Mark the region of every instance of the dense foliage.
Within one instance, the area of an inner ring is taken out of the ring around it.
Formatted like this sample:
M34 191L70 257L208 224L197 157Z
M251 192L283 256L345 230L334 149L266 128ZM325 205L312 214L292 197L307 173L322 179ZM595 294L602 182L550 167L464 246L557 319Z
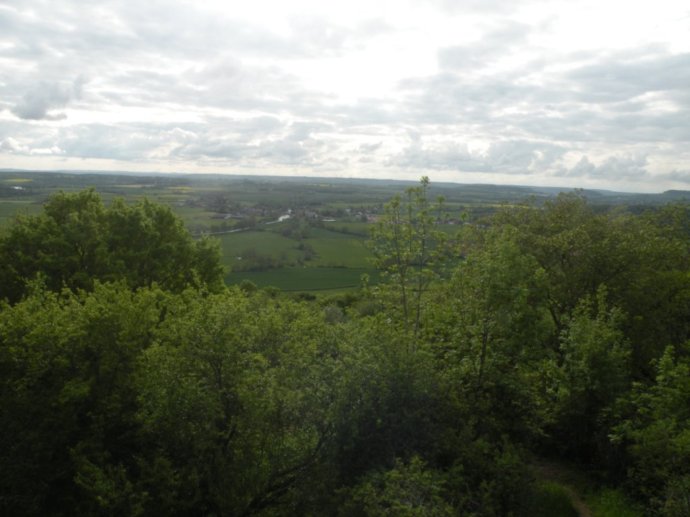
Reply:
M165 289L178 292L189 286L209 288L215 290L221 288L223 271L219 264L219 247L207 239L193 240L181 222L168 207L152 203L146 200L131 206L118 199L106 208L95 190L86 190L76 194L59 193L50 197L41 215L20 217L0 241L0 261L4 266L0 274L0 296L16 303L26 292L26 283L39 275L50 290L57 291L63 288L92 290L95 281L107 282L123 280L132 288L151 286L154 282Z
M652 515L681 516L690 512L690 210L680 205L641 215L595 210L577 195L564 195L542 207L526 206L506 208L485 224L465 226L456 236L437 232L443 206L429 203L427 179L390 203L372 235L372 248L388 281L353 295L302 301L253 286L222 288L217 246L206 240L194 241L168 209L145 201L131 206L117 200L107 208L93 191L53 196L40 216L20 218L1 239L0 385L0 515L533 515L537 485L531 465L535 456L566 458L598 473L600 483L622 488Z

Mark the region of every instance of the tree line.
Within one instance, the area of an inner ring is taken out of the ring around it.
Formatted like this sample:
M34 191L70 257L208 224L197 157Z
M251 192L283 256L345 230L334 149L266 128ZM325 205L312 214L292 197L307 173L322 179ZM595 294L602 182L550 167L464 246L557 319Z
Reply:
M130 206L119 200L106 207L94 191L53 195L39 216L21 217L0 237L0 444L0 513L10 515L534 515L533 457L565 458L597 473L599 483L619 488L651 515L688 516L690 479L690 207L676 204L641 215L595 209L577 194L562 195L541 207L518 206L503 208L485 224L465 227L453 237L437 230L443 219L442 200L432 201L427 178L393 199L372 231L371 246L385 280L356 294L304 302L267 290L223 286L218 245L208 239L194 241L169 208L143 201Z

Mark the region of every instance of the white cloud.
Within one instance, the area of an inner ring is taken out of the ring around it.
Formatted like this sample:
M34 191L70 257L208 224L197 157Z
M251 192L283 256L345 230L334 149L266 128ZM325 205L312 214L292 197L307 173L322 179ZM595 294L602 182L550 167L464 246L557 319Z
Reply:
M7 152L14 153L18 153L27 154L31 151L27 146L22 144L12 137L8 137L0 142L0 149Z
M594 186L656 190L685 185L690 135L690 7L668 0L623 4L615 1L549 2L538 0L449 2L444 0L423 3L404 0L391 4L358 0L337 4L306 0L287 2L264 0L232 6L224 2L106 0L99 2L27 0L0 6L0 159L24 160L25 167L62 168L67 163L95 169L106 164L130 169L270 171L305 174L416 176L424 173L438 176L540 184L563 180L569 186Z
M31 147L18 141L12 137L8 137L1 141L0 142L0 151L4 151L11 154L32 156L37 155L41 156L60 155L64 154L64 150L55 145L50 147Z

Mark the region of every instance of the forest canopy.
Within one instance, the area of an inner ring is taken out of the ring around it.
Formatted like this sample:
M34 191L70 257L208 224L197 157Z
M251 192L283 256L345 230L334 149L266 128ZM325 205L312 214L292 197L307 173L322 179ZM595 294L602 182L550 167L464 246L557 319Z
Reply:
M207 239L194 240L169 207L144 200L130 206L121 199L115 200L109 207L105 207L100 197L92 188L75 194L58 193L51 196L40 215L19 217L0 241L0 260L5 266L0 274L0 296L16 302L25 294L27 283L39 276L50 290L57 291L63 288L92 290L95 281L108 282L122 280L131 288L150 286L155 283L165 289L178 292L189 286L199 287L204 285L216 291L222 284L223 272L219 262L219 247Z
M648 515L688 516L690 503L690 211L686 205L671 205L639 215L593 208L578 194L562 195L542 206L508 206L480 224L466 224L454 235L439 231L444 203L429 200L429 181L425 180L389 203L371 235L371 248L385 281L350 294L305 301L267 289L224 287L217 244L207 239L194 240L169 208L146 201L130 205L118 200L106 207L94 190L52 196L39 216L20 217L0 239L0 413L0 513L10 515L538 515L544 487L533 466L542 459L579 465L602 487L611 487Z

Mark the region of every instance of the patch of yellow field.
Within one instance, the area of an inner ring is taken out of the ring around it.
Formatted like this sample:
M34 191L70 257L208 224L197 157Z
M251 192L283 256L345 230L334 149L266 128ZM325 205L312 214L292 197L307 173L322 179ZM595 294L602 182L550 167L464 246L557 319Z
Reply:
M33 181L32 179L26 178L10 178L3 180L5 183L16 184L29 183Z

